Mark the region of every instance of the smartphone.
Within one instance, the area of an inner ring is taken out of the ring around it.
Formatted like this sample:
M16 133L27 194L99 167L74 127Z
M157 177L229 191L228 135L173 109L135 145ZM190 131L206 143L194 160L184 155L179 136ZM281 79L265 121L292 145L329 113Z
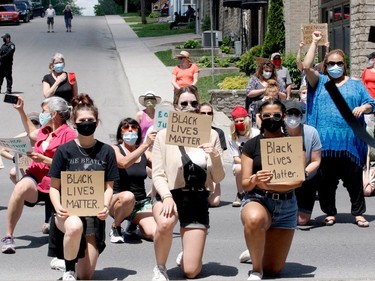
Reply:
M5 94L4 101L4 102L13 104L17 104L18 100L18 96L16 96L9 94Z

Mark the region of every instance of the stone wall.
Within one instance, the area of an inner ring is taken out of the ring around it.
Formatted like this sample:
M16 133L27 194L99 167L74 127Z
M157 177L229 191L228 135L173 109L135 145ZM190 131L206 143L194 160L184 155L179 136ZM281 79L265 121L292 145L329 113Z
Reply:
M231 112L236 105L239 105L244 106L245 104L246 93L244 89L242 90L218 90L214 89L216 90L211 90L208 92L211 97L210 102L213 106L213 108L217 111L222 112L229 118L231 118Z

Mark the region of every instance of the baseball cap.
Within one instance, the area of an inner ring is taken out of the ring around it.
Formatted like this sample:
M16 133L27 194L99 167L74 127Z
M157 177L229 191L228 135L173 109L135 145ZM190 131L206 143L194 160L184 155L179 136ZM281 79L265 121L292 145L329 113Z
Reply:
M247 111L243 106L238 105L236 106L235 106L231 113L233 121L234 119L235 121L235 119L248 116L248 112Z
M10 38L11 37L9 33L5 33L2 37L2 38L6 38L9 37Z
M275 59L274 58L274 57L279 56L281 59L281 54L277 52L275 54L274 52L271 56L271 60Z
M298 110L302 115L303 111L301 105L301 103L297 101L293 100L286 100L288 101L284 101L285 109L286 107L286 112L288 112L288 111L293 109Z

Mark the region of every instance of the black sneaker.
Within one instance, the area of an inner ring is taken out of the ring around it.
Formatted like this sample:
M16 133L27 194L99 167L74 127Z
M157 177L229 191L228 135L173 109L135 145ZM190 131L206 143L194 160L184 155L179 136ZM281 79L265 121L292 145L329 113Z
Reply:
M120 227L112 227L110 233L109 232L110 240L113 243L124 243L124 239L122 235L122 228Z
M128 224L125 230L125 234L129 236L135 235L137 230L137 224L134 224L129 221L128 220Z

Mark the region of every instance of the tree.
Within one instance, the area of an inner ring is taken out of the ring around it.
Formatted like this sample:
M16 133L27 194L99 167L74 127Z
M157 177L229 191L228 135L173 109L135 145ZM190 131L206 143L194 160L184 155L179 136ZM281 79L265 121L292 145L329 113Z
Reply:
M262 55L264 57L270 57L271 54L275 52L283 52L285 48L285 29L283 7L283 0L270 0L270 5L267 20L267 25L268 25L263 46Z
M142 24L147 24L146 15L146 13L145 0L140 0L141 8L141 12Z

